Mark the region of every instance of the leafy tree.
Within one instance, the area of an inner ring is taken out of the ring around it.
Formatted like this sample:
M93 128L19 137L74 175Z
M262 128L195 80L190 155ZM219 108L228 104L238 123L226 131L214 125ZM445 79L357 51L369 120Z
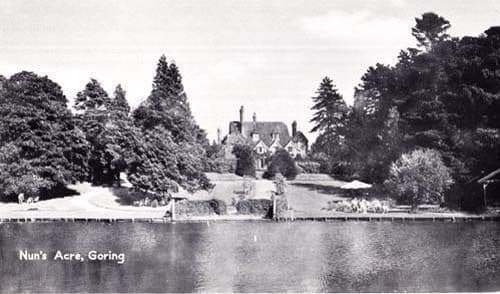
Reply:
M60 86L46 77L41 77L31 72L23 71L3 80L0 90L0 197L7 199L13 199L16 194L23 193L30 196L39 196L44 197L62 191L66 185L82 180L87 176L87 162L89 147L82 132L75 126L73 117L67 106L67 101L61 90Z
M497 110L500 106L500 80L496 73L500 68L500 29L496 27L490 28L482 36L457 38L448 36L446 32L450 26L447 20L432 13L428 13L417 19L412 32L423 51L413 48L409 48L400 52L397 63L393 66L379 64L369 68L356 90L354 107L348 121L346 140L349 161L352 166L354 174L359 174L364 181L382 182L387 178L391 163L402 153L417 148L431 148L439 151L454 180L453 191L467 191L467 187L473 178L495 169L500 163L497 151L500 147L497 136L500 126L500 116ZM456 201L458 205L471 202L465 198L471 196L464 193L463 197L449 197L446 201Z
M444 199L444 193L451 185L453 181L448 168L444 164L438 151L427 149L418 149L404 154L395 162L391 166L390 175L385 184L391 192L401 200L412 205L412 210L416 210L418 205L424 203L442 203Z
M263 176L265 178L270 179L274 178L275 175L279 173L285 177L289 180L294 180L298 173L298 170L293 159L287 151L283 149L279 149L270 157L268 167L266 171Z
M236 166L235 173L240 176L250 176L255 177L256 173L255 172L255 160L253 154L252 148L247 145L240 145L238 144L233 147L232 153L236 156L237 160Z

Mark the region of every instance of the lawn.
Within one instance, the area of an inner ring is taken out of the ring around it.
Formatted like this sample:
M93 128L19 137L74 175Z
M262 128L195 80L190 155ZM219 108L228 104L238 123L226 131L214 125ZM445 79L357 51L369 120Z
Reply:
M314 212L319 212L326 207L328 202L334 200L341 200L348 196L346 192L339 187L346 182L339 181L332 178L327 175L315 174L304 174L298 176L296 180L287 182L286 190L289 204L295 211L299 212L303 211ZM193 194L188 194L184 192L179 193L193 200L197 200L220 199L231 205L232 198L237 198L243 190L243 185L246 179L230 174L222 174L208 173L207 175L215 186L211 191L199 191ZM270 199L275 186L272 181L263 179L250 179L252 188L247 198L256 199Z

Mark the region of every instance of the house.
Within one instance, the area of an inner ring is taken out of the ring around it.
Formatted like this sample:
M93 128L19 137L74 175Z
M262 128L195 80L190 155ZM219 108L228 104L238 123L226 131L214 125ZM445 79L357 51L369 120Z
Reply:
M291 125L291 135L286 124L279 121L258 121L255 112L252 117L252 121L244 121L244 107L242 105L240 111L239 121L231 121L229 124L229 133L220 143L224 146L224 156L229 159L233 159L232 149L235 144L247 144L252 147L256 160L256 169L261 170L266 168L267 159L279 149L285 149L294 158L300 157L304 158L308 150L308 141L304 134L297 130L297 124L295 120ZM220 140L220 130L218 130L219 142Z

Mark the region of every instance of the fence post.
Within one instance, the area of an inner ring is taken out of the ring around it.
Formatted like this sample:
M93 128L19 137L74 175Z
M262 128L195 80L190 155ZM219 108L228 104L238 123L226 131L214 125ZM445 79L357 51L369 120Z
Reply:
M273 200L273 219L276 220L277 218L277 204L276 195L274 195L272 196Z

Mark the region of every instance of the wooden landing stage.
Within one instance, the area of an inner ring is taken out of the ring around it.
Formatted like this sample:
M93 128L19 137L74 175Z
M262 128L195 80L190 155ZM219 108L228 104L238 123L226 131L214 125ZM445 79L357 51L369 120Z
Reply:
M500 216L474 216L476 215L468 216L438 216L416 215L397 216L385 215L376 215L372 216L368 215L353 215L336 216L338 215L330 216L296 216L292 218L277 218L276 221L321 221L325 222L342 221L381 221L404 222L418 222L422 221L429 222L459 222L482 221L500 221Z
M136 223L134 222L143 223L171 223L170 219L166 218L0 218L0 223L25 223L44 222L42 223L51 222L65 222L69 223L74 222L89 222L112 223Z
M327 222L350 221L357 221L376 222L380 221L401 222L461 222L484 221L500 221L500 215L481 215L459 216L445 216L413 215L412 214L392 216L389 214L379 214L375 215L365 214L351 214L347 215L313 216L300 216L276 218L274 221L282 222L299 221L314 221ZM221 221L271 221L269 219L241 218L236 219L211 217L210 219L178 219L173 221L169 218L0 218L0 223L38 223L61 222L71 223L78 222L115 223L173 223L177 222L182 223L193 223Z

